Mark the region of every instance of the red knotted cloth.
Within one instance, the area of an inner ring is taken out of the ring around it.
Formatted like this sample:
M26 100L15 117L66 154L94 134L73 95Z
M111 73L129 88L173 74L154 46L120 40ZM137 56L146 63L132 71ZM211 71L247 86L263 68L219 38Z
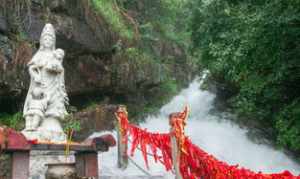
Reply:
M128 117L126 110L119 108L116 113L115 113L119 123L119 129L121 133L122 139L121 139L123 143L127 143L129 135L131 137L132 143L130 151L130 155L133 156L138 147L141 151L147 168L149 168L148 159L149 151L151 151L150 155L154 157L155 162L159 161L164 165L166 170L168 171L172 169L172 161L171 152L170 135L168 134L152 133L147 131L146 129L142 129L135 125L129 124Z
M128 142L128 132L129 126L128 115L127 111L125 107L120 106L116 112L115 111L115 115L118 121L119 130L121 135L121 139L123 144L127 144Z
M166 171L172 170L173 165L171 145L171 137L172 135L176 137L181 150L178 150L184 152L185 150L183 145L185 137L184 134L184 130L185 122L187 118L188 114L188 107L186 106L182 112L176 113L172 113L169 117L169 121L172 128L171 133L157 133L149 132L145 129L142 129L137 126L129 124L128 127L129 131L129 135L132 137L131 156L133 156L136 149L140 147L147 168L149 168L148 161L148 151L150 148L151 154L156 162L159 161L165 166Z
M211 179L300 179L300 176L296 176L292 175L289 171L283 171L282 173L272 174L264 174L260 172L256 172L243 168L241 168L237 165L230 165L224 162L217 160L214 156L210 155L195 145L186 137L184 145L185 145L186 153L181 153L180 162L180 170L182 175L184 179L196 179L200 178Z
M180 171L184 179L300 179L300 175L296 176L292 175L289 171L283 171L282 173L270 174L264 174L261 172L255 172L248 169L242 168L237 165L230 165L217 159L192 143L184 134L184 128L188 112L187 106L184 111L180 113L174 113L170 115L170 124L173 130L169 133L164 134L148 132L146 129L142 129L135 125L129 124L128 119L127 112L121 111L116 112L117 117L120 125L120 130L123 137L122 141L127 143L128 136L131 136L132 142L130 153L133 156L137 148L141 150L145 163L148 169L148 150L151 151L151 154L156 162L158 161L162 163L167 171L172 170L173 162L172 164L171 145L171 141L170 143L171 136L175 136L177 140L177 143L180 149Z
M169 115L169 123L171 127L171 130L170 135L175 137L177 142L177 146L179 147L178 155L180 155L181 152L185 152L185 148L184 144L185 140L185 136L184 127L186 126L186 122L188 115L189 110L187 106L185 106L184 110L181 112L173 113Z

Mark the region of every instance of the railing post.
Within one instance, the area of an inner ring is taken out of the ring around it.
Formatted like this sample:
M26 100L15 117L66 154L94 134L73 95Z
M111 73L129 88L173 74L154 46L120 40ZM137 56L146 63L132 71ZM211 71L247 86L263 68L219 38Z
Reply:
M128 164L128 158L127 154L128 144L127 142L128 140L124 138L127 138L127 135L124 135L125 130L124 132L123 130L125 129L122 129L121 122L122 119L116 114L117 122L117 141L118 147L117 145L118 151L118 159L117 164L118 162L118 168L125 169L127 168ZM117 113L120 112L126 115L127 115L127 111L125 106L121 105L119 107L118 105Z
M121 132L118 130L117 129L118 143L118 168L126 169L128 165L127 146L127 143L123 143L122 140Z
M171 135L171 144L172 154L173 166L175 173L175 179L183 179L180 172L180 153L181 153L178 146L178 142L175 136L173 135ZM172 132L174 130L173 127L171 127L170 132Z
M186 106L183 112L178 113L174 113L170 114L169 118L170 130L170 138L172 154L173 168L175 172L175 179L183 179L183 177L180 171L180 161L182 152L186 149L184 149L184 145L185 137L184 128L186 124L186 120L188 116L188 107Z

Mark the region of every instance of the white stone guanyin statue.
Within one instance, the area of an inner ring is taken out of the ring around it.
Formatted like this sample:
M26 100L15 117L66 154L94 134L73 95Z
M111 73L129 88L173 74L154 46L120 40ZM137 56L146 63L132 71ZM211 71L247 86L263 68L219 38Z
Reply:
M65 105L68 105L68 99L65 88L64 77L64 69L62 64L64 56L64 51L61 49L55 49L56 40L55 31L51 24L46 24L41 34L40 41L40 45L39 49L28 64L29 73L31 78L30 85L24 106L23 115L26 122L25 129L21 132L29 139L34 139L51 141L56 142L61 142L66 140L66 137L60 124L60 121L63 120L67 113Z

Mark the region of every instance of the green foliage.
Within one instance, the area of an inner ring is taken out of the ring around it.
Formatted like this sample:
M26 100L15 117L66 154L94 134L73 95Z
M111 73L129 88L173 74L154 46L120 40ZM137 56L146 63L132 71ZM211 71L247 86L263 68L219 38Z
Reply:
M270 1L264 0L255 1L249 0L238 1L232 0L211 0L209 1L199 0L194 1L193 15L190 25L192 33L193 45L193 49L199 56L199 63L204 67L210 70L211 74L217 79L230 84L239 89L238 94L231 99L232 103L235 108L237 113L249 119L257 120L273 128L278 135L279 143L285 145L294 150L300 150L300 141L295 139L300 137L300 125L288 126L293 121L299 121L299 114L295 111L299 111L299 105L294 104L295 99L299 98L300 86L299 87L300 75L300 42L300 1L288 0L274 0ZM290 117L286 117L287 113Z
M85 108L85 109L89 110L90 109L96 109L96 108L99 104L98 105L97 101L92 101L90 102L89 102Z
M276 127L278 131L278 143L284 146L288 147L292 149L300 149L300 100L298 100L300 99L296 100L291 104L285 107L280 113L277 118L276 123Z
M118 0L119 4L125 9L133 10L134 11L138 11L138 16L135 17L139 24L139 31L143 41L151 41L166 40L170 40L186 47L188 46L190 34L187 30L187 25L186 21L190 13L188 5L189 5L188 1L184 0L162 0L164 1L156 0Z
M77 108L73 106L71 106L69 105L67 109L68 113L64 118L64 121L63 119L62 124L64 131L68 133L69 132L72 130L75 131L80 131L81 129L81 125L78 119L76 119L74 115L77 111Z
M128 47L125 51L125 54L132 59L137 59L143 55L141 53L137 48L131 47L129 49Z
M160 87L163 93L165 93L169 95L169 96L173 96L176 95L177 91L178 93L178 89L177 82L174 80L170 79L164 82L164 83L160 85Z
M158 62L158 59L153 56L149 53L148 53L142 49L140 49L133 47L131 47L126 49L124 55L128 57L135 65L140 66L138 65L145 64L154 63Z
M191 14L190 12L189 1L185 0L163 0L165 1L161 1L163 8L164 6L164 11L166 14L163 19L161 23L161 29L165 36L172 40L184 45L188 48L188 44L190 41L190 34L188 30L187 31L188 25L187 27L188 23L186 23Z
M20 31L17 36L17 41L21 41L19 42L24 41L27 39L27 36L25 32L24 31Z
M0 114L0 125L5 125L11 128L17 129L18 130L22 128L23 127L22 125L24 122L22 115L22 114L23 113L19 112L12 115L10 114Z
M65 120L63 124L64 128L63 126L65 132L67 132L71 130L76 131L80 131L81 129L81 125L79 121L79 120L76 119L73 114L68 114L70 115L65 116Z
M157 112L161 107L163 105L169 102L169 101L172 97L178 93L178 86L176 81L171 79L168 79L161 83L155 91L152 92L156 94L157 95L150 95L152 96L151 101L151 103L146 104L143 108L143 113L145 114L149 114Z
M115 0L92 0L93 4L97 11L101 13L107 21L113 28L115 30L120 33L121 37L129 39L133 39L134 35L134 32L130 26L128 26L121 13L118 9L117 5Z

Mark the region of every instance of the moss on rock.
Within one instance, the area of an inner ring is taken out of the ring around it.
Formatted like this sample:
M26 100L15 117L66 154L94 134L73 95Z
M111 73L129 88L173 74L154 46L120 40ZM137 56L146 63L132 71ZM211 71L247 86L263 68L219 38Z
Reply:
M130 40L134 38L134 32L130 26L126 22L115 0L92 0L94 8L103 16L108 23L112 26L113 30L117 31L120 35L122 37Z

